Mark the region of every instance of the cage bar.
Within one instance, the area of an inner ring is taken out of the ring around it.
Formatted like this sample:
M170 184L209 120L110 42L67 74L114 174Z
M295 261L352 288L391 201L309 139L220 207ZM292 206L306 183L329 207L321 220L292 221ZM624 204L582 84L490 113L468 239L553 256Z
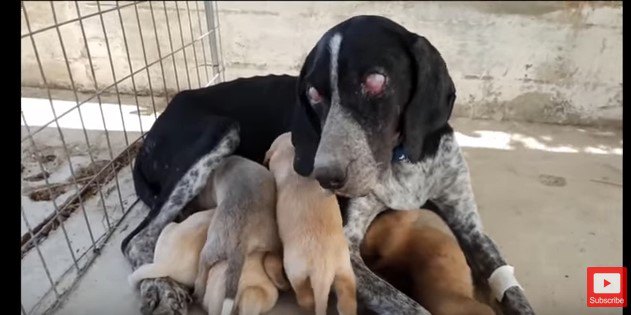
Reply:
M22 198L32 198L33 190L48 198L40 201L48 214L42 218L33 216L32 203L23 204L20 209L23 223L21 251L23 264L40 266L41 270L22 270L22 274L38 273L42 276L30 282L23 279L22 288L41 290L36 297L22 297L21 314L51 313L86 271L122 220L139 200L129 183L135 155L152 123L141 110L151 108L154 120L161 113L155 98L164 95L165 105L173 95L182 89L209 85L221 81L223 69L220 52L216 5L208 0L203 2L203 13L198 2L181 6L176 3L143 1L104 3L97 1L48 2L46 6L54 24L33 29L33 20L45 14L30 14L29 10L43 10L41 6L35 7L35 1L23 1L21 6L23 15L22 46L31 45L34 57L24 61L38 71L41 79L37 86L30 86L28 91L36 90L32 96L23 91L21 119L23 131L21 142L24 164L28 164L27 172L43 176L32 181L22 176ZM56 59L42 58L42 51L47 57L51 39L61 52ZM70 95L67 99L60 96L58 80L67 80L63 88ZM62 153L52 162L46 160L46 149ZM50 248L68 248L56 253L64 261L50 258ZM189 67L195 68L198 85L194 87ZM175 47L171 26L179 34L179 47ZM135 34L139 36L140 49L132 49ZM186 74L187 86L180 84L182 69ZM162 81L163 91L155 91L154 83ZM61 21L66 16L61 9L77 15ZM78 157L85 157L86 166L74 161ZM169 12L177 14L176 26L169 16ZM138 126L130 129L137 122L129 108L136 110ZM159 19L166 23L166 35L160 26ZM193 49L193 58L188 58L186 49ZM145 78L149 89L140 91ZM182 18L179 14L187 14L188 28ZM140 14L139 10L148 10L151 17ZM156 45L150 44L149 36L155 36ZM61 79L58 71L50 71L55 67L63 70ZM46 111L50 116L32 117ZM141 95L151 102L141 104ZM74 128L63 125L72 120ZM34 111L24 109L43 105ZM85 69L85 73L77 73L77 68ZM112 124L121 125L121 129L112 128ZM43 103L26 103L36 99ZM185 38L185 27L191 35ZM177 65L183 60L184 70ZM79 49L83 54L76 58ZM170 63L174 68L164 67ZM77 31L67 33L72 28Z

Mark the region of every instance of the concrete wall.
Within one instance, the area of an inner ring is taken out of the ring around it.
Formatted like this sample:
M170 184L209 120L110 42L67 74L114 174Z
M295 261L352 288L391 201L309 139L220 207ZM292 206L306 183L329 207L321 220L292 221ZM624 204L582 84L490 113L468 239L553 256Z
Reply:
M457 89L456 115L501 120L511 119L557 123L586 124L596 123L619 124L622 119L622 2L494 2L375 2L220 2L219 7L223 52L227 70L227 78L269 73L284 73L297 74L306 55L323 33L332 26L354 15L373 14L389 17L412 31L427 37L439 50L445 59Z
M167 2L166 9L160 1L150 3L154 12L152 16L149 2L137 4L138 18L133 5L125 7L120 10L127 42L125 42L118 13L116 10L103 14L104 33L99 15L83 19L83 27L88 48L86 48L80 22L73 22L60 26L60 32L76 88L80 91L93 92L97 83L99 89L112 85L114 81L104 34L107 34L112 61L117 81L131 74L127 52L134 72L140 70L148 63L153 64L149 69L149 73L142 71L134 75L134 82L129 78L118 86L120 93L132 93L135 82L137 92L141 95L148 95L152 89L155 95L164 95L165 82L170 94L180 89L195 88L205 84L213 75L211 67L204 64L212 64L209 39L206 38L176 53L160 62L155 63L159 58L190 43L208 31L203 1L187 2L179 2L177 9L174 2ZM56 89L72 89L61 45L55 28L33 35L48 85ZM21 56L22 86L31 87L44 87L30 37L24 37L21 44L22 48ZM25 9L32 32L54 25L53 11L50 2L24 1ZM78 17L75 1L57 1L53 3L58 24ZM99 11L96 1L79 1L80 16L87 16ZM115 1L102 1L100 5L101 12L117 6ZM26 34L28 30L23 9L21 33ZM91 56L94 72L93 76L88 57ZM174 68L174 62L177 69L177 82ZM132 2L121 1L121 6ZM116 92L113 87L109 92ZM148 83L151 76L151 87Z
M454 115L499 120L520 120L556 123L621 125L622 116L622 2L376 2L222 2L218 3L221 40L227 79L271 73L297 74L307 53L326 30L351 16L363 14L383 15L426 37L441 51L456 85L458 96ZM61 28L73 73L80 89L90 91L94 86L78 22ZM55 31L39 34L36 39L43 42L39 52L44 64L49 85L58 88L69 88L69 80ZM96 79L100 87L113 83L99 19L95 17L85 21L89 47L95 61ZM104 15L105 24L113 55L117 77L130 74L116 12ZM181 47L176 13L173 3L167 6L171 28L167 28L162 3L158 2L154 6L159 41L162 52L170 51L168 38L169 30L175 47ZM134 70L142 67L144 62L134 9L127 8L122 10ZM28 37L22 40L22 86L43 86ZM148 3L138 5L147 57L150 62L159 58ZM187 49L188 68L181 52L175 56L180 88L188 88L185 69L189 70L192 87L198 87L193 50ZM53 23L49 3L26 2L33 30ZM74 2L54 3L60 20L76 17ZM163 65L167 89L177 91L172 61L168 58ZM150 68L154 94L164 91L161 69L158 64ZM185 3L180 3L180 9L185 43L190 41ZM136 76L137 91L147 94L149 90L146 72ZM95 2L81 2L82 15L97 11ZM124 93L133 91L130 79L119 87ZM202 60L202 45L196 45L197 58ZM202 65L199 69L203 82L206 69ZM112 6L111 2L102 2L103 7ZM193 15L193 25L197 25L197 18ZM194 27L193 34L199 34L198 28ZM206 57L210 56L206 41ZM23 34L27 30L23 19ZM204 5L199 3L200 15ZM206 30L202 15L202 29Z

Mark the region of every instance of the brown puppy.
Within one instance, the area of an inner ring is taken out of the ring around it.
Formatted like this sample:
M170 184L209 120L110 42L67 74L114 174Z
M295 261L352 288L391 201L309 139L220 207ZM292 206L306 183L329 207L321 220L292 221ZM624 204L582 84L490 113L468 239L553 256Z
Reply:
M320 315L325 314L330 290L333 284L338 300L337 309L340 314L345 315L357 314L355 277L351 266L348 245L343 230L340 209L334 194L321 188L316 180L300 176L293 170L294 149L290 141L290 133L285 133L275 140L266 154L265 160L276 180L278 194L276 210L280 237L283 245L283 264L289 281L295 292L299 305L304 308L312 309L315 303L315 314Z
M282 248L275 219L276 191L274 177L264 166L238 156L231 156L224 159L212 173L206 190L201 193L199 198L206 199L206 203L216 205L215 213L209 226L206 241L199 256L198 270L194 285L194 292L198 301L202 301L210 315L221 314L224 298L236 298L234 308L239 309L239 313L257 314L268 311L276 302L278 295L277 288L285 287L282 271ZM214 289L207 293L206 288Z
M493 311L489 306L475 300L471 272L464 255L451 231L441 218L429 210L395 211L390 210L379 215L371 224L360 247L361 253L367 266L383 278L427 308L432 315L493 315Z
M193 287L197 272L197 267L200 252L206 240L208 227L211 221L215 209L210 210L202 211L193 214L180 223L171 222L162 231L159 236L156 243L153 262L141 266L132 273L128 278L130 285L135 288L142 279L153 278L168 277L188 287Z

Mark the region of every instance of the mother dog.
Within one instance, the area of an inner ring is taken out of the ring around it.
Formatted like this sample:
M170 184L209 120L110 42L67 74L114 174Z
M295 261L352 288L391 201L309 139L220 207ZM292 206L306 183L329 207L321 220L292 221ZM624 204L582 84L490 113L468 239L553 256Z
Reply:
M133 175L138 196L152 209L145 220L123 241L122 249L134 269L151 260L154 246L161 229L179 216L184 209L195 211L215 206L199 197L218 162L227 155L236 154L262 163L267 148L278 135L291 130L296 153L294 168L301 175L315 177L321 185L349 198L344 209L347 217L345 232L349 242L360 302L379 314L429 314L425 309L371 272L364 264L359 253L359 244L369 224L378 213L386 209L415 209L430 201L455 234L476 277L489 280L495 286L497 277L514 281L497 288L505 314L529 314L534 313L495 244L483 231L470 183L469 171L448 122L455 99L455 88L440 53L423 37L410 32L391 20L376 16L357 16L340 23L325 33L307 57L298 78L289 76L272 76L241 79L198 90L184 91L176 95L148 133L136 160ZM143 280L140 287L144 312L182 313L190 299L187 292L169 278Z

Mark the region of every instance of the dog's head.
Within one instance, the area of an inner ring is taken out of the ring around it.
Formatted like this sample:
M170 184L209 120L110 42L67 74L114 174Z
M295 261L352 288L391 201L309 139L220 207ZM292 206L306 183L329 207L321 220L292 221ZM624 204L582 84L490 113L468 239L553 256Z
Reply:
M304 176L313 175L323 187L333 189L340 194L354 197L367 194L382 173L390 167L394 149L401 146L410 162L421 161L429 150L428 136L446 125L451 113L455 97L455 89L444 61L437 50L423 37L413 33L387 18L375 16L358 16L345 21L327 31L308 55L300 72L297 89L299 105L295 111L292 130L292 141L295 147L294 170Z

